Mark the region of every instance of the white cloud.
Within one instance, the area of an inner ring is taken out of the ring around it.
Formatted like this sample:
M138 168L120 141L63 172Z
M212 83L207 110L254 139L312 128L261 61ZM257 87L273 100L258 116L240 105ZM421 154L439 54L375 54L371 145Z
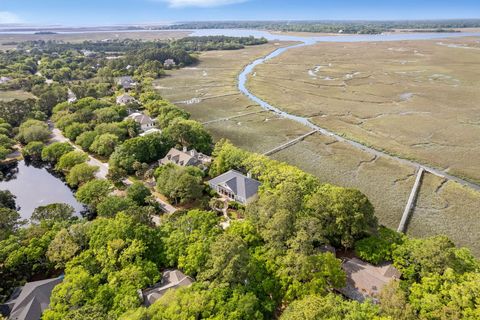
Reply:
M170 7L178 8L181 7L211 7L227 5L238 3L242 3L248 0L160 0L167 3L168 3Z
M11 12L5 11L0 11L0 24L8 24L21 23L22 21L17 15Z

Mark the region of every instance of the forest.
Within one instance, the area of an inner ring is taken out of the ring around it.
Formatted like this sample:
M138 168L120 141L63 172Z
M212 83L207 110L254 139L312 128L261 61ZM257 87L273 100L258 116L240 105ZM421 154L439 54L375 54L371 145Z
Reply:
M358 34L376 34L397 29L430 29L434 30L439 29L470 28L480 27L480 20L476 19L454 19L450 20L435 20L395 21L302 21L220 21L212 21L200 22L180 23L165 27L161 29L234 29L238 28L243 29L258 29L278 31L301 32L335 33Z

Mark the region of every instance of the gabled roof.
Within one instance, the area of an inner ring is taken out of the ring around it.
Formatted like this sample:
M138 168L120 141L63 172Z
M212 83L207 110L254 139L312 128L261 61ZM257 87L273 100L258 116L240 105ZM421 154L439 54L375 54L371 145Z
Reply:
M127 89L130 88L134 87L136 84L132 77L128 76L122 76L124 77L120 77L118 81L118 84Z
M12 306L10 312L9 319L14 320L35 320L40 319L43 312L49 305L51 293L54 287L58 284L62 282L63 278L53 278L55 279L50 279L26 283L22 288L18 296L7 302L7 304Z
M209 181L210 187L214 188L219 185L223 187L228 189L237 196L247 200L256 195L261 184L259 181L250 178L235 170L231 170Z
M141 113L135 112L128 116L127 118L132 119L136 122L141 124L142 125L149 125L154 123L155 121L150 118L150 117L146 115Z
M383 287L391 281L400 277L400 272L390 264L384 264L380 266L375 266L355 258L351 259L347 259L343 262L342 266L347 276L347 287L338 290L349 298L361 301L365 300L367 298L375 298L380 292Z
M163 273L162 280L152 288L147 289L143 291L144 303L148 306L152 304L157 300L163 296L168 290L173 289L180 287L190 286L195 281L188 276L187 276L178 270L168 270Z
M186 150L179 150L175 148L171 148L167 155L162 159L160 161L161 164L165 164L172 163L182 166L193 166L201 164L206 164L211 162L211 157L198 152L194 149L188 151Z
M117 96L116 101L117 104L127 104L136 101L134 97L133 97L128 94L123 94L119 96Z

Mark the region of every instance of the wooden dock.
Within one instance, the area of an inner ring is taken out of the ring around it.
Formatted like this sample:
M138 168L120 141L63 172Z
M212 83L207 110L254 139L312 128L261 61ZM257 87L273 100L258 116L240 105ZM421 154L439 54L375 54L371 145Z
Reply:
M405 233L407 229L407 227L411 212L413 211L418 194L420 188L423 175L425 171L424 167L419 167L417 171L416 179L413 187L409 197L397 231L400 232Z
M281 145L264 153L263 154L263 155L268 156L274 154L291 146L303 140L307 137L312 135L317 132L318 132L318 130L314 130L310 132L299 137Z

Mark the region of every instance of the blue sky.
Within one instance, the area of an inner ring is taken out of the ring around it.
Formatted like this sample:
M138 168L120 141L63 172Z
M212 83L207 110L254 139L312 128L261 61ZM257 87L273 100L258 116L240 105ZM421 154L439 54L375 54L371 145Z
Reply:
M377 20L400 19L435 19L458 18L480 18L480 0L297 0L293 1L275 0L0 0L0 23L52 24L73 25L98 25L206 20L302 20L306 19L315 20L329 19L333 20L350 19L366 19Z

